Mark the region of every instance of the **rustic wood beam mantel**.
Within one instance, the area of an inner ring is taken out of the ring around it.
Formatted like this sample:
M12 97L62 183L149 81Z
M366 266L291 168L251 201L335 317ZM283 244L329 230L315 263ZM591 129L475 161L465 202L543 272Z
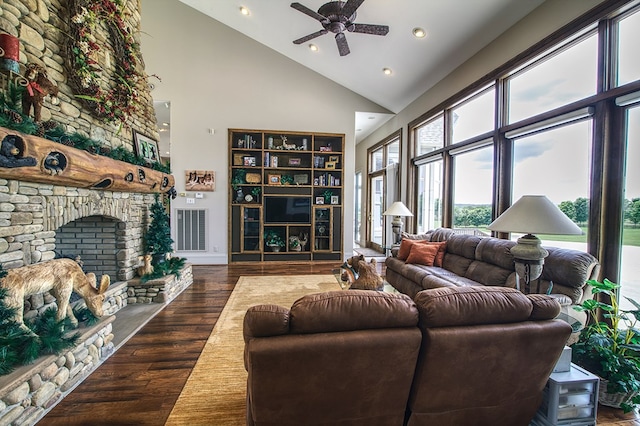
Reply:
M0 178L68 186L115 191L145 193L158 193L173 192L175 181L173 176L162 172L105 157L36 136L26 135L0 126Z

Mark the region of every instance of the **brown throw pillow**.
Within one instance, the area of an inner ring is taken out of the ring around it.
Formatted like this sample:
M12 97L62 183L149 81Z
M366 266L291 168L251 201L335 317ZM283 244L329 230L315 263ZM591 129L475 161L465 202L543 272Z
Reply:
M439 250L439 246L435 245L419 244L412 244L409 255L407 259L406 258L406 263L420 264L428 266L434 266L434 261Z
M444 242L426 242L423 244L430 245L434 245L438 247L438 251L434 260L433 266L440 267L444 266L443 265L443 260L446 250L446 241L442 241Z
M415 240L411 239L403 238L401 242L400 246L398 250L397 258L401 260L406 260L408 257L412 246L418 243L424 243L427 241L423 240Z

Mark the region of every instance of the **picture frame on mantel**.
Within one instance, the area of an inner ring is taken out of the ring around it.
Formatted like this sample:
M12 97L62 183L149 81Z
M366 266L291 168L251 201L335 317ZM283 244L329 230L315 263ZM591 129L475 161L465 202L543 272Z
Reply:
M159 162L160 160L158 144L158 141L155 140L148 136L133 130L133 141L135 153L137 156L141 157L150 162Z

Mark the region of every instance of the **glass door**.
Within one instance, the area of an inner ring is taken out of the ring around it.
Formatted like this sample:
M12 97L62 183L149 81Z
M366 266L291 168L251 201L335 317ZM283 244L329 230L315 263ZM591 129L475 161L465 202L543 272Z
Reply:
M384 207L384 196L385 192L384 177L384 173L371 176L369 186L370 190L369 205L369 232L367 245L377 250L382 251L383 242L384 220L384 216L382 215Z

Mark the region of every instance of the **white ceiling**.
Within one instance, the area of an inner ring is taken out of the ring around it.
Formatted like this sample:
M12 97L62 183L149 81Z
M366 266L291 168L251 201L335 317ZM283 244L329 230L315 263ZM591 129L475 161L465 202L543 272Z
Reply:
M346 32L351 54L339 57L333 32L326 34L298 46L291 41L322 29L320 22L290 7L291 0L179 0L182 2L372 101L388 110L389 114L372 114L364 110L356 114L356 134L358 142L408 105L432 86L544 1L540 0L365 0L357 10L356 23L388 25L390 29L386 36ZM302 4L316 12L327 0L298 0ZM427 37L417 40L411 33L416 26L427 31ZM246 6L251 13L247 16L240 14L240 6ZM313 53L308 47L309 42L317 45L319 50ZM391 68L391 76L383 75L382 68Z

